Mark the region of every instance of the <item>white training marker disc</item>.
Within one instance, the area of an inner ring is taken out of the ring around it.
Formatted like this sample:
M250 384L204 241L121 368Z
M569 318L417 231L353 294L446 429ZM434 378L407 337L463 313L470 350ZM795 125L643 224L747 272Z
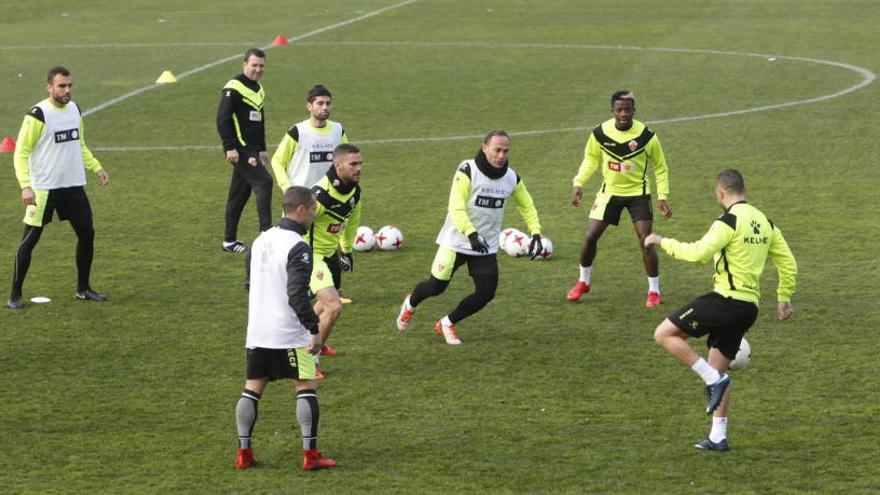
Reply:
M52 302L50 298L41 296L36 296L38 297L32 297L30 300L31 302L39 304Z

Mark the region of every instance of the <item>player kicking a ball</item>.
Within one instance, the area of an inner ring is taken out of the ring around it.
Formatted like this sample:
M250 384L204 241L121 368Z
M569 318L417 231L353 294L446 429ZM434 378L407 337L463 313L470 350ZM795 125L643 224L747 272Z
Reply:
M735 357L742 338L756 320L760 296L759 283L768 255L777 269L779 281L777 291L778 306L777 313L780 320L788 319L794 313L789 300L795 289L797 268L795 260L780 230L759 210L746 202L746 191L742 175L737 170L725 169L718 175L715 186L716 199L724 211L699 241L686 243L652 234L645 239L645 246L658 245L673 258L695 262L705 262L714 257L714 290L675 311L656 328L653 338L666 350L697 373L705 381L708 400L706 414L713 414L713 424L709 437L694 446L699 450L728 451L727 430L731 378L727 373L730 363ZM708 334L708 363L685 340L690 337L700 337Z
M436 323L435 332L443 335L447 344L455 345L462 344L454 328L457 323L480 310L494 298L498 280L497 253L504 209L507 199L511 197L532 235L528 253L533 259L543 251L539 218L532 199L519 175L508 164L510 141L506 131L494 130L489 132L475 158L461 162L454 176L445 223L436 240L439 245L429 278L419 283L404 300L397 319L398 330L406 331L418 305L426 298L443 294L455 271L466 263L476 291L463 298L455 309Z

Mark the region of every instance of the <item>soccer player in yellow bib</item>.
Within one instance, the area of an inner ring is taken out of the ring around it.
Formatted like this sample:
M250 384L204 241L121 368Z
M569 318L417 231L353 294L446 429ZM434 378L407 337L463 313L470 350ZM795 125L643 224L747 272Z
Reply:
M499 274L496 256L504 211L508 198L512 199L532 236L528 252L533 260L543 250L541 239L541 225L532 199L522 179L508 164L510 141L507 132L495 129L487 134L474 159L461 161L455 173L448 203L448 214L436 241L439 246L433 262L430 277L418 284L411 293L405 297L396 322L399 330L406 331L417 307L423 300L443 293L456 270L466 263L474 285L474 292L462 299L455 309L435 323L435 332L443 336L447 344L458 345L462 343L454 327L458 322L479 311L494 298Z
M56 211L60 220L68 220L77 237L76 260L78 279L75 296L81 300L104 301L108 298L90 288L90 275L93 258L95 234L91 207L84 188L86 181L85 170L96 173L102 186L108 185L109 176L86 146L80 109L71 99L73 82L71 73L61 66L50 69L47 79L48 98L34 105L24 117L14 156L15 173L21 189L21 199L26 208L24 233L16 254L11 294L7 304L10 309L20 309L24 307L21 301L24 281L30 265L32 252L41 237L45 225L52 221L53 215Z
M796 262L780 230L758 209L746 202L746 189L742 175L734 169L725 169L717 176L714 195L725 213L712 223L707 233L699 241L687 243L653 234L646 237L645 246L657 245L673 258L702 263L714 258L714 290L698 298L675 311L656 328L654 338L668 352L695 371L705 381L708 400L706 414L713 414L713 424L709 437L694 446L702 450L728 451L727 429L731 379L727 372L730 363L735 357L742 338L756 320L760 298L760 278L769 255L778 272L777 315L780 320L787 320L794 313L789 299L795 290L797 269ZM698 338L707 334L708 363L685 340L690 337Z
M652 167L655 178L658 210L663 218L670 218L672 213L666 201L668 194L668 171L665 157L658 138L652 130L633 118L635 111L635 98L630 91L622 90L614 93L611 98L611 110L613 117L593 129L589 137L585 149L585 156L573 181L571 201L575 207L581 206L584 186L597 169L601 168L602 182L591 209L585 237L580 254L580 271L578 280L567 294L568 301L576 301L590 290L591 273L598 242L608 225L618 225L623 208L627 209L638 237L648 278L648 292L645 307L654 308L661 302L658 257L653 247L643 245L643 240L652 232L653 214L651 206L651 192L647 177L648 169Z
M354 271L353 245L361 215L361 189L358 183L362 172L363 161L359 148L350 144L339 144L333 152L332 165L323 177L311 189L317 198L317 216L306 238L313 249L315 260L309 288L316 297L315 310L320 319L319 328L322 342L326 343L342 310L342 302L338 290L341 285L342 271ZM323 373L318 369L318 379L323 379ZM324 345L321 352L327 354L328 347Z

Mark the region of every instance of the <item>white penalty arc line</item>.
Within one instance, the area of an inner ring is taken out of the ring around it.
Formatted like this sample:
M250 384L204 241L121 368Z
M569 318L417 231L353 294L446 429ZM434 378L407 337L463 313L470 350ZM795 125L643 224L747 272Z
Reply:
M288 42L292 42L301 40L335 29L349 25L375 16L390 10L405 6L421 0L406 0L401 2L378 9L359 16L316 29L298 36L287 38ZM153 83L102 103L84 112L83 117L89 116L116 104L138 95L157 88L163 85L157 83ZM181 73L176 76L176 80L180 80L214 67L236 59L240 58L242 54L235 54L209 63ZM275 46L270 44L260 48L263 50L269 50Z
M713 119L741 115L822 102L850 94L876 81L876 74L865 68L840 62L804 57L698 49L629 46L516 43L446 42L352 42L308 42L300 44L315 45L390 46L465 47L579 49L591 49L645 51L749 57L768 59L796 61L830 66L844 69L860 74L861 80L857 83L836 92L811 98L724 112L661 119L644 122L650 125ZM469 135L437 136L359 140L357 144L377 144L427 142L443 142L483 138L484 134L467 134ZM220 149L220 145L191 145L183 146L95 147L96 151L112 152L117 151L174 151L213 150ZM593 128L593 125L561 128L508 132L512 136L534 136L552 133L575 132L582 132Z

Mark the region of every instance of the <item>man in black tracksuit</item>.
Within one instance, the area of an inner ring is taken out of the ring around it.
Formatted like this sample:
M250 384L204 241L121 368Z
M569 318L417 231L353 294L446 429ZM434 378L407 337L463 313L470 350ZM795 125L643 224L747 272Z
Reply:
M225 237L221 247L228 252L244 252L248 249L245 244L237 240L237 229L241 214L252 190L255 196L261 232L272 226L271 208L272 178L267 168L270 162L265 143L264 104L265 93L259 81L264 71L265 54L261 49L251 48L244 54L243 73L228 81L222 90L217 116L217 127L221 138L227 161L232 164L233 169L225 212Z

